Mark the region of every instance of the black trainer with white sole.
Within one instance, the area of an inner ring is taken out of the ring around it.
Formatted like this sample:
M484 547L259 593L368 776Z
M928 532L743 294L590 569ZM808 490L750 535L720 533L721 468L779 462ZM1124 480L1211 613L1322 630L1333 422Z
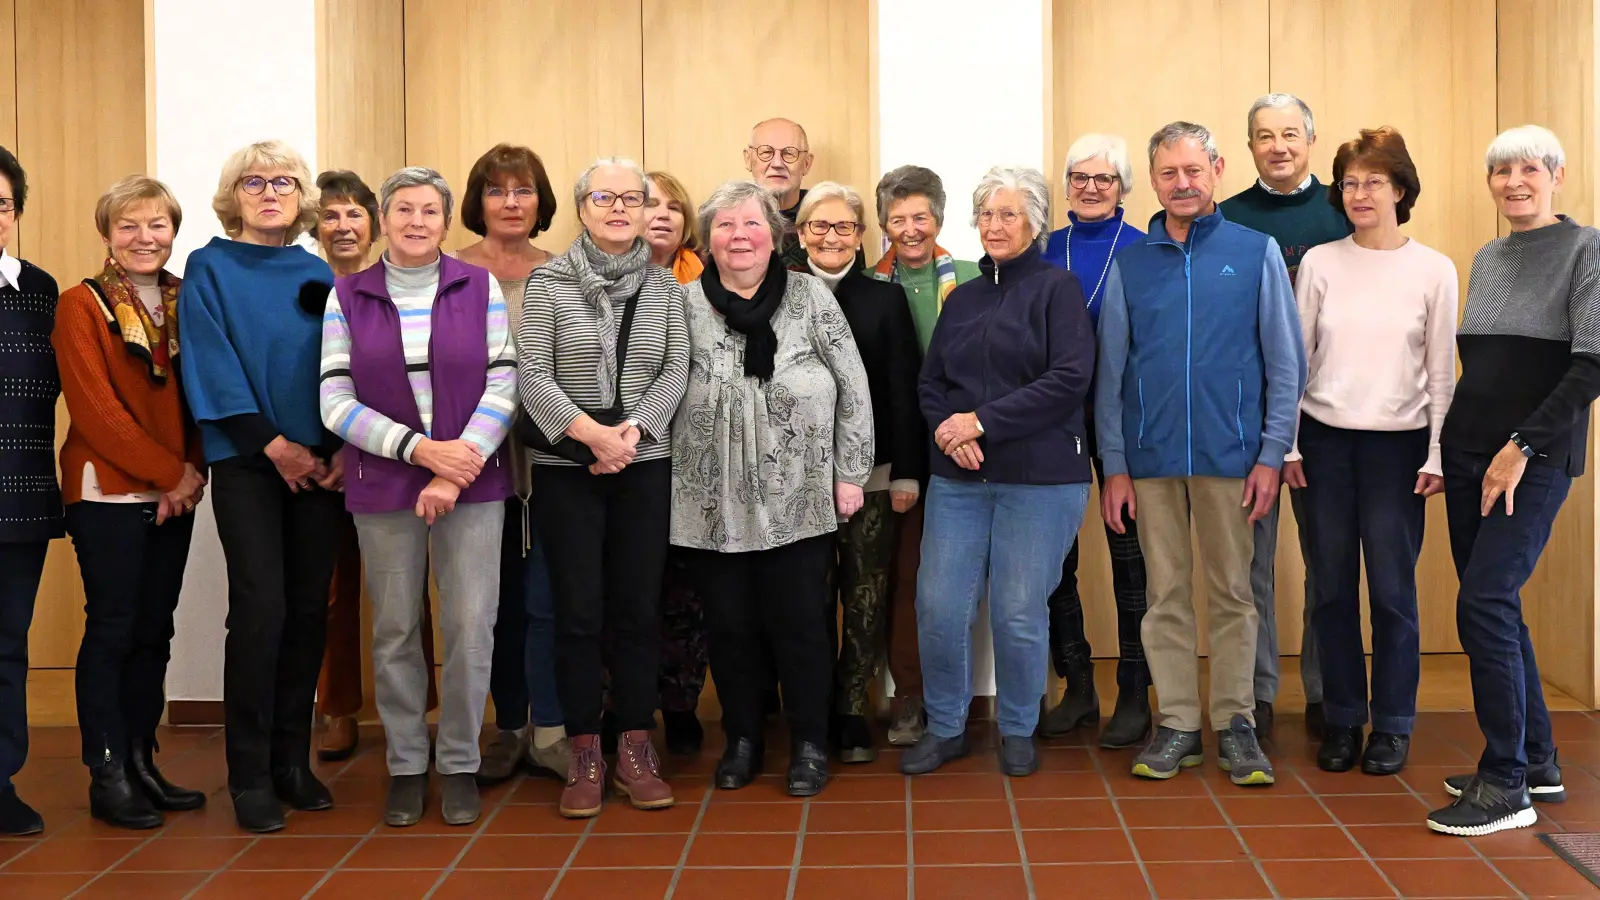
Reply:
M1530 764L1525 771L1525 781L1532 800L1541 803L1556 803L1565 802L1566 796L1557 754L1553 754L1548 762L1537 764ZM1459 797L1474 778L1475 774L1462 774L1446 777L1445 782L1445 789L1452 797Z
M1451 805L1431 812L1426 820L1427 827L1434 832L1465 837L1480 837L1508 829L1530 827L1538 821L1538 813L1533 809L1529 792L1526 788L1510 790L1474 777Z

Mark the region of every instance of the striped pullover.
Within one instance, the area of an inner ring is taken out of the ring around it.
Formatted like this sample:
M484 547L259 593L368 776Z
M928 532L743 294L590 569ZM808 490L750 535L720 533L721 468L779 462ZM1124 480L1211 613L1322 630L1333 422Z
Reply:
M560 437L581 413L608 408L613 398L600 396L597 375L601 352L595 308L576 282L544 266L532 272L525 293L518 339L521 403L531 419L548 438ZM682 288L668 269L648 264L628 339L619 383L624 414L638 421L642 436L637 448L636 462L671 456L670 423L687 386L690 349ZM573 466L571 462L551 454L532 451L534 464ZM620 329L622 310L613 316Z
M427 435L419 433L360 402L350 373L350 333L337 290L330 294L323 321L320 393L324 424L338 436L368 452L409 463L422 437L431 435L433 410L429 352L432 306L439 287L440 262L407 269L392 265L384 256L385 283L399 315L409 382ZM516 402L516 351L510 335L506 304L497 283L490 278L486 357L488 369L485 391L460 438L476 445L487 460L507 437Z

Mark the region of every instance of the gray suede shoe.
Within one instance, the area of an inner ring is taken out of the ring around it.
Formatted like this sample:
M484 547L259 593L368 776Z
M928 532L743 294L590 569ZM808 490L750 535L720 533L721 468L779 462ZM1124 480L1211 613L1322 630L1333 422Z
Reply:
M424 813L426 805L428 776L424 774L392 776L386 803L385 824L392 827L406 827L414 825L420 821Z
M443 821L448 825L458 826L472 824L478 819L481 812L481 801L477 784L474 776L471 772L441 776L441 808Z
M912 775L931 773L947 763L966 756L970 751L965 735L952 738L942 738L930 732L926 732L918 742L904 753L901 759L900 768L903 774Z
M1015 736L1003 735L1001 739L1000 758L1001 770L1006 775L1014 777L1025 777L1037 771L1039 764L1037 749L1032 738L1028 736Z

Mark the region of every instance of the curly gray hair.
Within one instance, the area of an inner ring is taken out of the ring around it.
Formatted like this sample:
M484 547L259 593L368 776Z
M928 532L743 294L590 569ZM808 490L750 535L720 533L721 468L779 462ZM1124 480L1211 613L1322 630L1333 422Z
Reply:
M946 194L940 176L928 168L912 165L902 165L883 175L876 187L875 194L880 227L886 229L889 211L894 203L919 195L926 198L935 221L939 226L943 227L946 202Z
M1050 233L1050 191L1047 180L1039 169L1023 166L997 166L990 169L982 178L974 191L971 224L977 228L979 214L985 204L995 191L1004 188L1015 190L1021 195L1029 223L1034 232L1035 242L1042 244L1047 241Z
M786 223L774 197L768 190L755 182L747 179L733 179L725 182L718 186L699 207L698 218L701 231L709 245L713 221L719 212L736 208L751 198L757 199L772 236L774 249L781 245Z

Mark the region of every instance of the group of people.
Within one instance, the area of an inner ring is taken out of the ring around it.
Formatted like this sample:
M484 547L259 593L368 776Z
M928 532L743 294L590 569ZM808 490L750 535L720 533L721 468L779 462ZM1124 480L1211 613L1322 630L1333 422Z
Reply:
M1486 184L1511 232L1478 252L1459 329L1455 267L1403 232L1422 186L1401 134L1368 129L1338 147L1327 184L1309 172L1315 121L1297 97L1271 93L1247 112L1256 183L1219 204L1224 163L1206 127L1174 121L1148 140L1149 186L1162 206L1144 231L1123 216L1134 183L1126 140L1082 135L1066 154L1067 225L1051 231L1050 184L1037 169L999 165L975 186L970 213L985 255L971 264L938 245L948 198L937 173L906 165L884 174L873 197L887 250L868 266L861 193L834 181L802 187L813 160L805 130L784 118L759 123L743 156L750 176L723 183L697 207L672 175L601 157L576 176L571 196L582 230L564 253L536 247L562 200L532 150L500 144L476 161L459 196L436 170L406 166L373 190L351 171L312 174L300 155L276 140L245 146L225 162L212 205L225 233L188 257L182 282L166 270L183 211L161 182L135 175L110 187L95 211L107 263L66 293L41 269L0 254L0 498L0 834L44 827L8 782L25 757L26 635L48 540L71 534L88 599L76 694L93 815L122 828L148 828L207 797L167 782L154 762L166 664L196 506L209 488L229 577L224 696L229 793L241 828L264 833L334 800L310 766L315 708L330 719L317 753L334 760L354 751L360 703L360 586L371 594L374 694L387 740L389 826L420 822L434 769L445 823L476 821L480 788L528 766L562 778L561 815L599 815L609 787L641 810L674 804L652 734L659 708L669 753L699 753L698 700L710 662L728 740L714 782L737 791L764 771L766 717L780 707L788 725L787 793L807 797L825 789L830 763L873 760L872 687L887 662L902 772L922 775L966 754L976 614L986 596L993 635L1001 770L1022 777L1039 768L1037 741L1100 722L1076 573L1092 478L1099 480L1119 631L1118 698L1101 746L1136 747L1132 775L1165 780L1203 762L1207 713L1218 763L1239 786L1274 783L1267 753L1278 680L1273 572L1280 487L1288 484L1307 569L1302 672L1322 769L1392 775L1404 766L1415 719L1420 653L1415 573L1428 495L1444 492L1460 589L1457 620L1487 747L1476 772L1446 781L1456 801L1428 816L1434 831L1473 836L1533 822L1530 802L1564 795L1520 595L1584 454L1588 406L1600 392L1600 232L1553 213L1565 158L1556 136L1534 125L1505 131L1487 148ZM1190 527L1206 570L1211 695L1201 706ZM25 208L27 178L12 154L0 150L0 248ZM1358 583L1364 557L1371 600L1374 665L1364 666ZM52 438L58 390L72 415L57 482ZM438 586L442 672L435 681L429 580ZM451 256L441 249L456 218L481 239ZM1056 706L1045 703L1051 662L1067 687ZM479 734L492 696L496 733L480 753ZM313 234L325 260L296 243Z

